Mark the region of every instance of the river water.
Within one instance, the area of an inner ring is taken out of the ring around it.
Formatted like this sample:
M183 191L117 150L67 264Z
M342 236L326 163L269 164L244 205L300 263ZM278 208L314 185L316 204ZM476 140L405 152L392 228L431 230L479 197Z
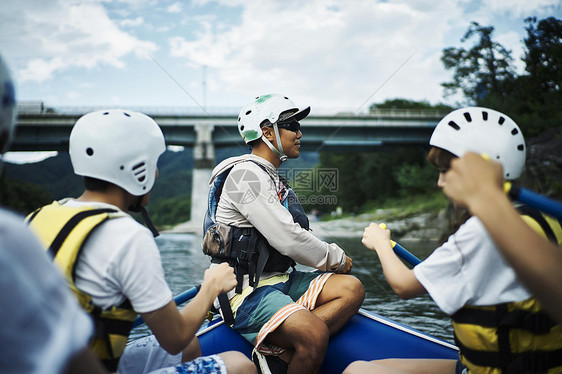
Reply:
M362 308L371 311L449 342L453 342L450 318L439 309L427 295L406 301L400 299L386 283L379 260L376 254L366 249L361 243L359 237L354 238L330 238L329 242L335 242L342 247L353 260L353 267L352 274L361 280L366 290L366 295ZM209 267L209 258L201 252L201 236L193 234L169 234L163 233L156 240L160 250L167 281L175 296L202 281L204 271ZM419 244L414 246L410 244L407 249L422 260L435 248L434 244L423 245ZM131 339L139 338L149 333L148 329L143 325L132 331ZM296 268L300 270L309 270L309 268Z

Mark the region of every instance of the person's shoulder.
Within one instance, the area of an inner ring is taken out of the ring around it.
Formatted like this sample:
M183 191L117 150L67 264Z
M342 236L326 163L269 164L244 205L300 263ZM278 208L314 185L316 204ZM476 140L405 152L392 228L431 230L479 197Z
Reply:
M477 247L481 247L485 245L493 245L493 242L481 220L477 216L472 216L463 224L459 228L452 236L454 236L456 241L466 243L470 242L472 246Z
M25 229L26 225L24 223L24 217L18 213L15 212L2 207L0 207L0 227L4 228L9 227L17 229Z
M17 242L21 245L34 245L37 243L30 243L35 237L24 221L24 217L20 214L4 208L0 208L0 236L2 237L2 241L7 242Z
M463 230L464 231L485 231L485 227L482 222L478 217L474 216L472 216L463 224L460 226L459 231Z
M112 209L116 212L109 214L110 219L106 220L99 228L104 234L112 237L131 238L137 237L139 236L143 238L146 236L152 237L150 230L136 220L129 214L123 211L116 206L107 203L97 202L80 202L71 199L64 201L64 205L75 207L86 206L96 209Z
M249 170L260 178L269 178L275 176L277 173L276 169L271 163L264 159L258 156L251 155L242 162L237 163L232 169L232 172L239 170Z

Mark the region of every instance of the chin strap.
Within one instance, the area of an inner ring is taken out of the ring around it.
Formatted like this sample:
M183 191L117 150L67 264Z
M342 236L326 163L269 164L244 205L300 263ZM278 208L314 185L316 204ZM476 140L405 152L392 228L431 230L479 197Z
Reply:
M129 207L129 210L133 212L140 213L144 222L146 226L152 233L155 238L159 236L159 232L153 224L146 209L141 205L142 199L142 195L133 206Z
M279 149L274 147L272 143L266 138L262 135L262 139L267 146L276 154L279 159L283 162L287 161L288 158L284 153L280 137L278 128L277 123L274 123L273 126L274 132Z

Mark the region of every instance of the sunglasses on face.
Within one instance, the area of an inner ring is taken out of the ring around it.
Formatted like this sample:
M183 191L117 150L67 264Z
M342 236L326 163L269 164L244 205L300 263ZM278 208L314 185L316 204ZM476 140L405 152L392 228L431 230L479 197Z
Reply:
M282 122L277 124L278 128L282 128L296 133L301 129L300 123L297 121L291 121L289 122Z

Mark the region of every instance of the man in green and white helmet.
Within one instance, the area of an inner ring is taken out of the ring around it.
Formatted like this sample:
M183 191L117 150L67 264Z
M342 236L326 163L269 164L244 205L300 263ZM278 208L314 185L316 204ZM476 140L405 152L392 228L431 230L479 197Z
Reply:
M293 190L279 174L278 169L282 162L299 157L302 135L299 121L309 115L310 107L299 109L288 97L272 94L259 96L241 110L238 120L238 129L245 142L251 147L251 154L230 158L217 165L212 173L209 206L205 221L204 252L212 257L213 267L226 261L234 267L238 281L237 289L229 293L230 305L235 314L232 326L254 345L253 359L260 372L318 372L323 359L330 335L336 332L356 313L364 298L364 290L359 280L347 274L351 269L352 261L338 245L320 240L311 233L306 215ZM296 263L317 269L321 272L303 272L294 270ZM220 305L225 320L228 314L223 301Z

